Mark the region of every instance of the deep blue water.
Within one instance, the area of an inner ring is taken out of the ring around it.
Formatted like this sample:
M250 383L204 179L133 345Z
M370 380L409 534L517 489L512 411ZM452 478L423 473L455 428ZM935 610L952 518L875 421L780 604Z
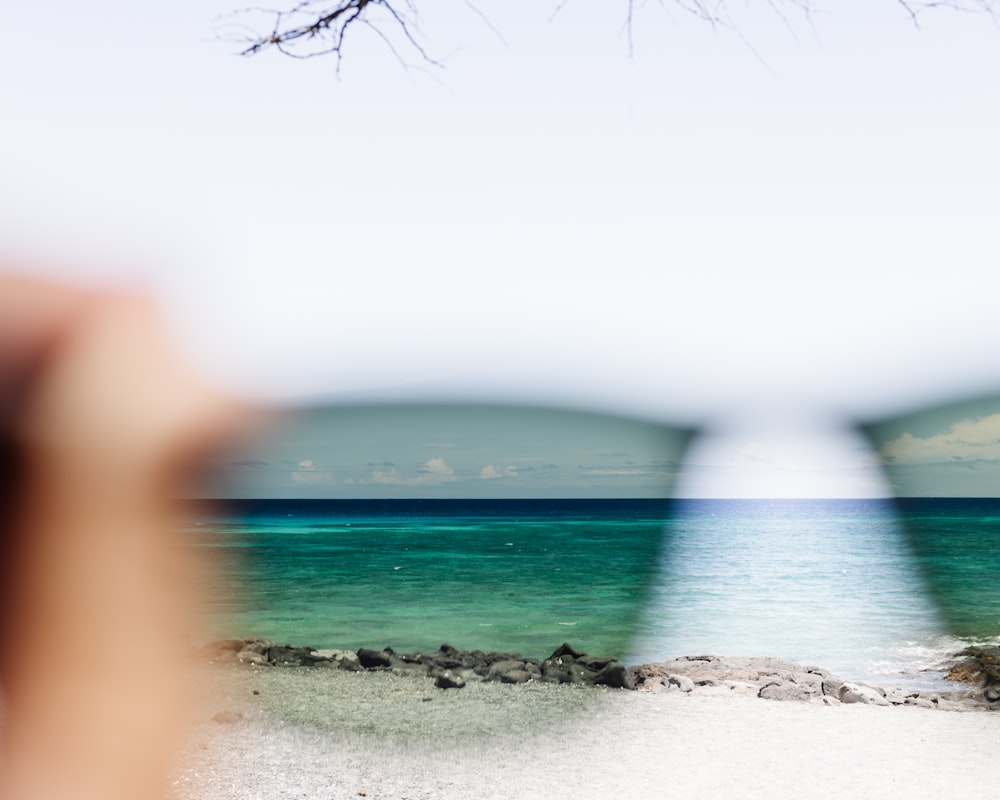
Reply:
M205 615L212 636L261 635L288 643L344 648L393 646L399 651L433 649L445 641L463 649L506 650L542 657L564 641L589 651L618 655L633 663L696 653L778 656L827 667L843 677L909 685L935 684L938 674L925 672L968 641L995 640L1000 634L1000 502L840 500L690 500L667 506L663 500L400 500L394 501L243 501L196 519L186 530L198 547L214 556L219 590Z

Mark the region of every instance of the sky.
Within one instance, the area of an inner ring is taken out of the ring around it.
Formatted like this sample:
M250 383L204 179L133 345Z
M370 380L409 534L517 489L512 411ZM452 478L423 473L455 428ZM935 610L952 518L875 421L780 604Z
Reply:
M715 435L705 445L696 432L628 418L523 406L407 404L314 407L275 417L261 435L220 458L214 467L217 478L200 489L206 497L229 498L373 499L378 498L626 498L967 496L1000 497L1000 397L917 413L856 432L853 441L841 431L807 436L771 435L749 440Z
M891 491L898 496L981 497L1000 497L1000 397L981 398L942 408L934 408L876 425L869 429L872 441L885 468Z
M975 396L1000 395L995 219L1000 218L1000 114L995 77L1000 73L1000 27L987 16L934 9L914 25L896 0L817 1L809 18L789 4L731 3L727 24L711 26L668 3L637 3L631 45L624 26L626 2L419 2L418 40L440 67L399 45L404 67L373 30L361 30L339 66L329 58L237 57L227 0L182 0L153 9L122 0L58 1L5 7L1 73L0 256L28 271L92 283L137 286L156 295L181 345L213 380L254 400L457 401L530 403L634 416L707 432L689 449L690 466L677 489L693 495L866 496L890 491L856 426Z
M514 407L425 405L388 405L312 409L275 420L266 436L241 448L219 464L222 482L207 493L218 497L265 498L601 498L618 497L663 498L672 496L690 432L634 420L553 409Z

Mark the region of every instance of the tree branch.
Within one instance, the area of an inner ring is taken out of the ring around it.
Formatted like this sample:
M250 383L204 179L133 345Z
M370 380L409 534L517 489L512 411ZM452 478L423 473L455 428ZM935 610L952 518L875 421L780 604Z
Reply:
M360 26L374 30L399 60L403 61L401 49L409 48L425 63L441 66L418 41L419 27L415 0L301 0L288 9L250 7L236 10L225 18L230 21L220 30L220 38L240 44L239 55L253 56L271 48L290 57L302 59L334 54L339 68L348 33ZM943 7L955 11L984 13L995 17L999 0L895 0L914 24L919 27L921 13ZM654 0L660 6L672 5L713 26L731 28L728 0ZM767 8L789 26L786 10L794 10L810 19L814 5L813 0L758 0L759 4ZM637 12L649 0L617 0L624 4L625 31L629 53L633 50L633 28ZM554 4L553 19L571 0L550 0ZM267 24L265 34L246 21L254 18ZM466 0L467 4L499 35L479 9Z
M437 65L416 38L417 26L416 9L413 0L303 0L286 10L253 6L239 9L224 17L230 21L220 27L220 37L241 45L240 55L253 56L271 48L293 58L305 59L323 55L335 55L339 67L348 33L360 25L372 28L401 61L401 56L386 32L393 28L424 62ZM243 20L269 21L266 34Z

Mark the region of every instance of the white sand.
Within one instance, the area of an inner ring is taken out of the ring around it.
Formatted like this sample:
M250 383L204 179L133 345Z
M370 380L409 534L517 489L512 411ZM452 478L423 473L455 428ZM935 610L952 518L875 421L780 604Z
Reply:
M996 757L1000 734L1000 713L959 713L907 707L821 706L746 698L647 693L566 687L471 684L465 689L442 692L423 679L319 670L217 670L206 677L207 696L177 771L174 788L182 800L269 798L424 800L451 798L498 799L579 796L590 798L648 797L801 798L924 798L996 796ZM225 725L210 721L213 712L225 709L243 712L244 721Z

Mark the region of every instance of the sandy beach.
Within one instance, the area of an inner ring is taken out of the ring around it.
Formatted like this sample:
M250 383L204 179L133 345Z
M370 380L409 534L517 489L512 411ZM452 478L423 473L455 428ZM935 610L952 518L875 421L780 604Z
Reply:
M180 752L172 783L177 800L242 800L270 798L429 800L448 798L529 798L585 792L590 797L672 796L850 798L881 796L915 798L991 796L995 793L995 749L1000 737L1000 714L861 705L831 706L683 692L656 693L544 684L512 685L472 682L463 690L441 691L428 678L330 670L213 666L196 671L199 701L194 708L190 734ZM219 712L234 712L243 718L223 723L212 718Z

